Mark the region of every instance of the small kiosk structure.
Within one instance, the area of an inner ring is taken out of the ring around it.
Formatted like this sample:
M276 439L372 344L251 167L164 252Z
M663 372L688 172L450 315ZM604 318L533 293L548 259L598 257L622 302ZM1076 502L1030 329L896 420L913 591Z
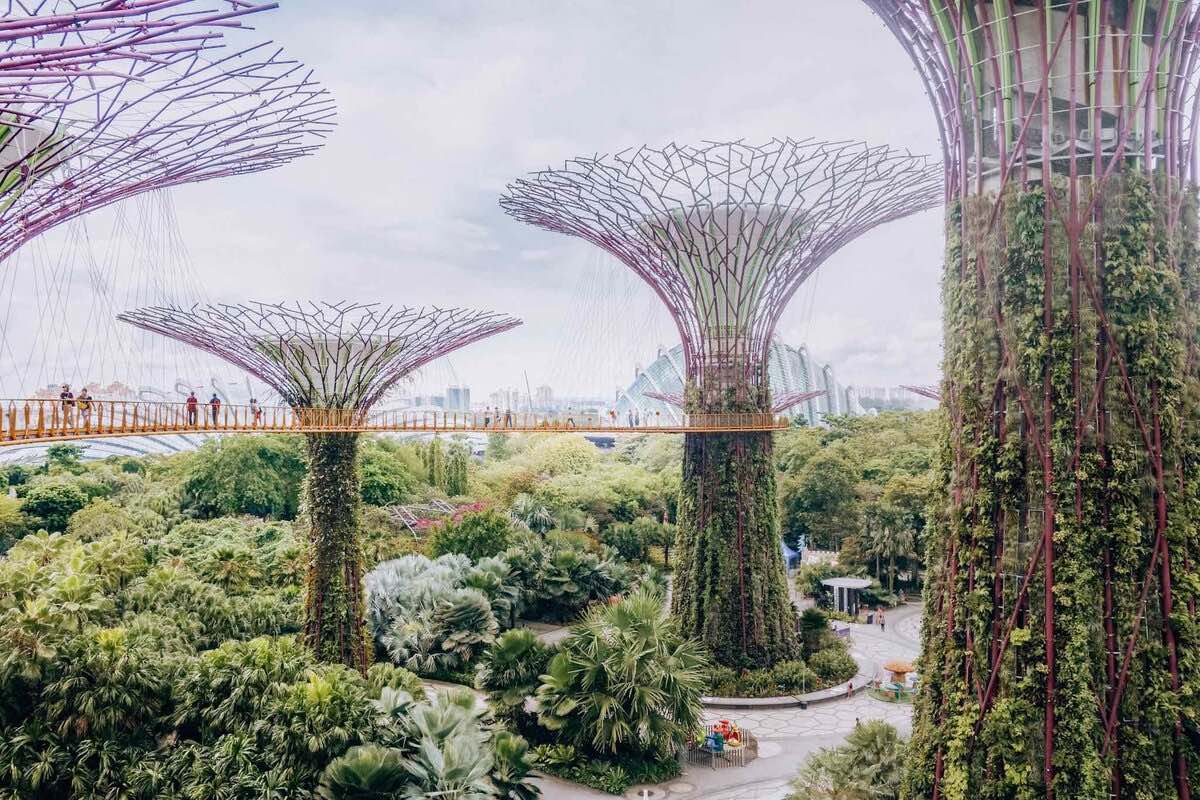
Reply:
M871 580L867 578L855 577L837 577L821 580L822 585L831 591L833 598L833 606L834 610L854 616L858 614L861 590L868 588L871 584Z

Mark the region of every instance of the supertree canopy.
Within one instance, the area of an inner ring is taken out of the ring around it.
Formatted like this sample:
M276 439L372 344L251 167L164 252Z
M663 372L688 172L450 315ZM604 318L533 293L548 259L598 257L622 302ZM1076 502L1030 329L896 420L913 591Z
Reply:
M686 379L683 401L687 412L772 412L766 365L772 335L786 304L805 279L838 248L874 226L940 204L941 182L926 159L858 143L783 140L757 146L739 142L637 149L612 156L580 158L512 183L500 204L512 216L527 223L585 239L614 255L654 289L675 319L683 343ZM721 663L739 667L763 667L796 655L795 612L789 598L780 547L771 434L686 434L679 514L678 558L672 595L672 609L688 632L705 640Z
M1190 0L866 0L911 56L930 96L943 138L948 206L943 384L938 394L947 419L942 490L945 507L927 531L926 622L908 790L910 797L1190 797L1199 764L1196 700L1200 693L1196 604L1200 583L1198 374L1196 151L1200 2Z
M364 414L397 381L424 365L463 346L519 325L521 321L505 315L460 309L416 308L347 303L316 303L281 305L254 303L242 305L208 305L189 308L153 307L120 314L120 319L147 330L163 334L216 355L259 377L296 409L321 408ZM304 637L309 645L322 660L342 663L365 672L371 652L365 636L361 554L358 526L359 482L356 465L358 434L351 432L306 433L309 469L305 484L305 515L311 530Z
M199 305L188 308L170 306L145 308L118 315L121 320L200 348L242 368L269 384L285 402L296 408L368 409L396 382L431 361L464 346L520 325L520 320L503 314L454 308L423 308L384 306L374 304L312 302L285 304L256 303Z
M274 7L240 0L133 0L121 3L50 0L10 4L0 28L0 176L0 260L47 229L89 211L145 191L276 167L315 149L333 124L334 102L303 67L269 43L248 46L224 43L245 16Z
M585 239L609 252L646 281L666 304L681 333L689 382L711 399L733 391L745 402L746 392L765 386L763 367L776 323L794 292L831 253L869 228L940 203L936 181L926 159L858 143L784 139L757 146L739 142L709 143L699 146L644 147L612 156L578 158L512 183L500 204L516 220Z

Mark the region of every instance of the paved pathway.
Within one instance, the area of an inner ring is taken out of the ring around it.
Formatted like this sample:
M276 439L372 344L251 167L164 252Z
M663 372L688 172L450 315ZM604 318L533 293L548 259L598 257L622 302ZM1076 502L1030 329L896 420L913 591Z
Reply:
M911 706L880 702L863 693L851 698L812 706L808 709L787 708L758 711L725 711L706 709L705 720L730 719L754 732L759 741L759 758L744 768L713 769L697 765L689 765L680 778L662 785L632 788L626 797L637 799L642 788L650 790L649 800L782 800L788 795L790 782L811 752L840 744L858 721L883 720L893 725L906 737L911 731ZM912 604L888 613L886 630L881 632L877 625L852 625L852 650L880 664L892 659L915 659L919 651L920 605ZM547 777L541 783L545 800L598 800L612 796Z

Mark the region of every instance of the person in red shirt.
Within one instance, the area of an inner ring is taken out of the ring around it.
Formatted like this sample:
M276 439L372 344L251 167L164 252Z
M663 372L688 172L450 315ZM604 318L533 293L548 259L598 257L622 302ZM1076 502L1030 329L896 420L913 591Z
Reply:
M186 404L188 424L194 427L197 423L198 399L192 390L186 400Z
M219 414L221 403L219 396L214 392L209 402L211 413L212 421L215 426L219 420Z

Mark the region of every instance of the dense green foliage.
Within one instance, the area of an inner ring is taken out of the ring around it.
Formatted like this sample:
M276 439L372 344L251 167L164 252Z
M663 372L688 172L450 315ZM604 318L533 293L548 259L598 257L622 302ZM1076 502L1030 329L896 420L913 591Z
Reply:
M781 550L771 434L686 434L672 607L686 633L703 641L722 665L738 668L765 668L798 655L795 631L796 613L789 595Z
M360 493L357 454L359 435L354 433L339 434L311 434L305 436L308 472L304 485L305 519L309 532L308 561L303 638L319 660L347 665L365 675L371 657L365 630L365 606L359 517Z
M603 754L632 753L654 759L672 755L698 725L708 656L696 641L684 638L666 610L661 595L645 589L613 605L594 608L560 645L558 653L551 659L537 693L540 724L561 734L562 740L582 750Z
M274 436L247 436L243 437L227 437L206 442L197 457L191 459L182 488L184 508L205 517L247 514L278 519L292 519L298 510L300 486L305 474L303 454L296 437Z
M433 557L453 553L462 554L474 560L497 555L507 549L513 536L512 525L506 516L493 509L465 514L459 519L449 521L434 528L428 540L427 551Z
M89 498L76 482L64 477L49 477L33 482L24 493L22 500L22 510L33 518L38 526L52 532L61 532L65 530L70 516L85 506Z
M893 727L881 721L870 721L857 726L842 746L821 750L809 757L799 775L793 782L790 800L898 800L906 747Z
M950 209L944 282L946 426L942 433L936 493L943 500L925 535L929 573L926 599L944 612L926 617L906 794L925 797L939 768L946 799L1043 796L1047 793L1045 731L1050 728L1054 796L1063 800L1106 796L1119 779L1122 797L1175 797L1178 765L1187 764L1194 784L1200 751L1190 731L1200 685L1199 631L1190 611L1198 597L1195 467L1200 440L1196 419L1197 272L1195 202L1192 194L1133 173L1107 179L1094 224L1069 230L1059 216L1069 197L1066 183L1009 188L1007 195L974 198ZM994 699L982 706L977 686L993 679L990 667L997 642L1007 643L994 676ZM1042 558L1028 581L1013 582L1035 551ZM1022 591L1029 596L1006 641L1005 630ZM1111 746L1105 750L1105 716L1117 721ZM1054 663L1048 664L1048 627L1054 635ZM1047 562L1053 564L1053 591L1047 593ZM1169 577L1171 602L1161 592ZM1072 242L1083 255L1069 259Z

